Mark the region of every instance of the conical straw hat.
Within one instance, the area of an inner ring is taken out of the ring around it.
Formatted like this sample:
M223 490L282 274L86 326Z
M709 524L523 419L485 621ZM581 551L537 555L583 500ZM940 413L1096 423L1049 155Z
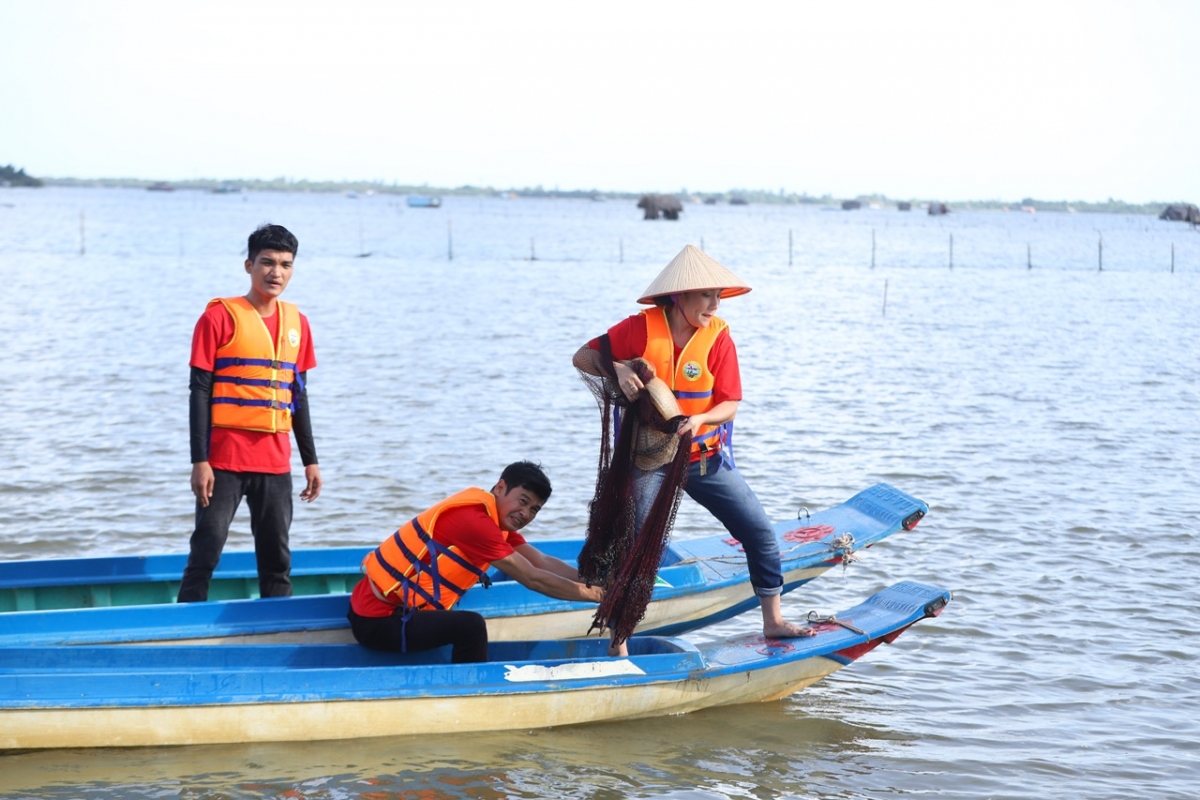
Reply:
M684 292L722 288L721 298L727 298L747 293L752 289L732 272L695 246L688 244L679 253L660 273L643 293L638 302L642 304L653 304L656 297Z

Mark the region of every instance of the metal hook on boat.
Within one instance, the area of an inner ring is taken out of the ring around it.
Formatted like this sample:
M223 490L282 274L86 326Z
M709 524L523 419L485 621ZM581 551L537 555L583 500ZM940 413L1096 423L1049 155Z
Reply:
M803 513L803 518L808 519L812 519L808 509L804 506L800 506L797 515L797 519L801 519L801 513Z

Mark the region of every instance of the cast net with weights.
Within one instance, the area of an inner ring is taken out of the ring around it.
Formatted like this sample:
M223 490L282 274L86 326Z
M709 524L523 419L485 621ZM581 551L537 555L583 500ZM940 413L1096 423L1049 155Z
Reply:
M666 384L655 378L653 365L641 358L626 362L647 386L631 404L618 385L607 335L600 337L600 350L582 349L576 358L576 367L601 408L602 428L595 494L590 504L587 537L579 558L579 576L590 585L603 585L606 591L590 630L609 629L616 644L626 641L642 618L648 606L661 559L687 479L691 437L677 433L685 419ZM664 469L663 483L654 497L641 499L651 506L638 530L636 479L642 471Z

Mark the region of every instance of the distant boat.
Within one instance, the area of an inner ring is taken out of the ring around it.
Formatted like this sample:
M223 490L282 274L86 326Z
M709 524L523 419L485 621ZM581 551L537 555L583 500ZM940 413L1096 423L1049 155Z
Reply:
M441 205L441 198L436 196L414 195L407 197L407 206L417 208L439 208Z
M170 192L176 190L173 186L166 182L161 181L150 184L146 189L150 191L157 191Z
M223 184L213 188L211 193L222 194L230 194L239 193L242 191L241 187L229 184Z

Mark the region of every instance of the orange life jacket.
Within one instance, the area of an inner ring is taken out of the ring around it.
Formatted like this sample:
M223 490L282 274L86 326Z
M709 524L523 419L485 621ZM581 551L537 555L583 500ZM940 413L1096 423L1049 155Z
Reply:
M706 412L714 406L713 393L715 378L708 366L709 354L720 333L729 327L726 322L714 316L708 326L696 330L676 361L674 342L670 330L665 307L656 307L641 312L645 317L647 329L647 342L643 357L654 365L658 377L666 382L673 391L684 414L690 416ZM728 438L731 425L726 423L721 425L706 425L701 427L692 442L691 459L696 461L702 453L710 453L721 448Z
M234 334L230 342L216 351L212 405L212 422L215 426L273 433L291 431L294 408L294 391L302 390L296 369L301 342L301 326L299 312L294 304L277 300L279 320L277 341L273 342L261 316L244 297L212 299L208 307L219 303L227 309L234 321Z
M438 519L445 510L462 506L483 505L491 519L500 527L495 498L492 493L478 488L468 488L438 503L399 528L395 533L363 559L362 569L382 599L411 610L431 609L449 610L471 586L482 580L485 586L491 585L485 574L491 562L471 563L457 546L446 546L434 540L434 533ZM502 531L506 539L509 532Z

